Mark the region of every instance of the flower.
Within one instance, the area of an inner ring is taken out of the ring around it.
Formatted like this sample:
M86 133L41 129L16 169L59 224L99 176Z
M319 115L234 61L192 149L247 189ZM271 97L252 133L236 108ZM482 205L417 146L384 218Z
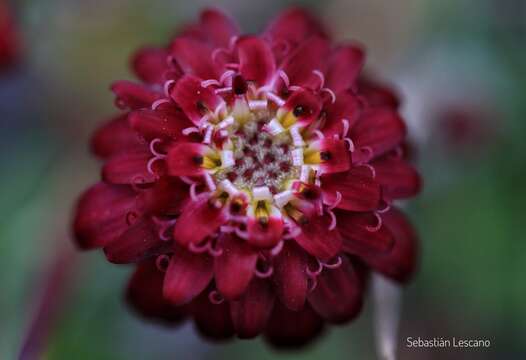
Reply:
M93 151L105 161L101 181L86 191L79 202L74 226L77 242L82 249L103 248L110 263L138 263L128 287L128 300L139 313L148 318L174 325L189 316L204 335L217 339L232 337L251 338L263 333L270 342L279 346L306 344L328 323L346 323L360 312L368 272L372 269L403 283L413 274L416 257L416 236L402 212L392 206L393 201L415 195L421 186L418 174L406 161L405 143L406 129L397 109L398 100L391 90L359 75L365 58L363 49L354 43L333 47L325 29L305 10L294 8L283 12L260 36L240 35L237 25L218 10L204 10L199 23L187 27L165 48L143 47L132 59L132 66L141 82L118 81L111 86L121 112L96 132L93 138Z
M11 13L6 3L2 0L0 0L0 72L7 69L15 63L17 59L19 50L18 37L16 33Z

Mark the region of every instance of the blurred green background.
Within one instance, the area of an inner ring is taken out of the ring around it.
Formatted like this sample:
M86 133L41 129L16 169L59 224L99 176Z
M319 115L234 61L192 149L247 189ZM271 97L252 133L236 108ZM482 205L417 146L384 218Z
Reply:
M418 163L426 182L422 196L406 205L422 239L421 269L413 283L405 289L399 348L401 359L526 359L526 238L524 234L526 190L526 0L329 0L322 2L312 0L298 3L314 10L329 25L337 39L357 39L368 46L368 71L388 80L404 95L403 112L408 121ZM12 4L24 42L24 62L9 72L0 75L0 246L0 359L15 359L52 268L58 268L46 305L49 329L42 345L46 359L307 359L375 359L371 300L358 320L348 326L333 328L325 337L300 353L275 352L259 340L216 345L200 340L190 325L170 330L144 323L128 311L122 301L122 292L131 268L107 264L101 251L77 254L70 242L69 224L76 196L89 184L98 180L98 164L86 149L90 133L114 110L108 84L117 79L132 78L127 67L128 55L143 44L163 44L184 21L194 20L202 6L213 4L232 14L247 31L257 31L290 1L222 0L218 1L128 0L19 0ZM491 340L491 348L481 350L409 349L404 346L406 337L481 338Z

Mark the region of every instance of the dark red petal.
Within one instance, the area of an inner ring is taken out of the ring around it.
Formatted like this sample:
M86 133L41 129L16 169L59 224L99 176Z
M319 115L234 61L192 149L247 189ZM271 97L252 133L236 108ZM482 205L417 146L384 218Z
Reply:
M341 137L349 135L344 133L345 126L343 120L347 122L348 126L347 130L351 129L361 115L362 107L356 96L349 92L341 92L336 95L336 102L327 106L325 110L325 123L322 129L323 134L327 137L332 137L335 135Z
M351 165L351 154L345 141L334 138L327 138L327 137L320 141L320 149L322 153L322 162L320 166L322 173L327 174L348 171Z
M139 139L138 135L129 125L127 121L127 114L116 116L97 129L91 139L91 148L94 154L102 158L106 158L114 154L127 151L128 149L136 147L139 143Z
M216 9L210 9L212 8L203 10L200 18L202 27L208 38L214 45L228 48L231 39L239 34L239 29L236 23L224 13Z
M148 47L144 47L135 53L131 61L132 68L137 76L144 82L152 84L160 84L164 83L164 73L169 69L167 60L168 56L168 51L162 48Z
M328 68L326 74L326 86L336 93L349 89L354 85L359 74L363 67L365 60L365 55L364 51L360 46L354 45L339 46L331 55L329 59Z
M327 40L318 36L314 36L304 42L284 60L283 64L281 67L288 76L291 85L295 85L305 87L316 87L319 83L320 79L315 75L313 73L314 70L324 71L323 66L329 51L329 44Z
M215 282L217 287L220 292L226 299L231 300L237 299L244 293L250 282L253 276L258 256L258 253L253 249L244 241L235 237L234 235L224 234L219 241L219 246L222 250L222 254L216 257L214 263Z
M247 224L248 239L247 240L250 244L256 247L263 248L270 248L276 245L281 239L283 233L284 225L282 219L271 216L267 224L263 225L258 221L254 218L249 218Z
M376 173L376 180L381 184L384 197L390 199L396 199L414 196L421 190L421 179L417 171L412 166L402 159L398 159L389 157L386 157L375 161L371 164L374 168Z
M292 44L296 44L301 42L312 36L326 36L326 32L322 24L311 14L304 9L300 8L290 8L280 14L274 22L272 22L265 32L266 35L276 42L280 40L286 41Z
M236 47L238 51L239 63L240 64L239 71L245 80L255 81L260 86L266 85L270 80L274 74L276 66L273 54L267 42L257 37L251 36L241 38L236 44Z
M298 348L312 343L312 340L321 334L323 329L323 322L319 316L312 309L308 304L300 311L291 311L278 302L276 302L265 332L265 337L268 342L279 348Z
M365 251L376 253L385 253L391 250L394 243L393 236L387 227L383 223L378 229L378 219L371 213L352 213L345 211L336 211L338 229L343 237L343 248L347 253L360 255Z
M352 213L345 211L337 211L336 216L338 220L338 228L343 239L343 250L349 253L359 255L365 252L380 253L388 252L393 247L394 241L393 236L387 227L383 223L377 230L378 220L372 213Z
M89 249L103 246L117 238L126 231L129 226L127 222L127 215L132 213L135 207L136 195L129 187L110 185L101 182L88 189L81 197L78 202L76 214L74 222L74 229L77 245L83 249Z
M208 147L205 145L198 143L177 143L169 150L166 162L169 176L199 176L203 174L205 170L201 163L204 155Z
M200 125L202 117L208 112L213 112L223 101L221 97L216 94L211 88L203 88L201 85L201 80L193 76L185 76L177 82L176 86L172 88L171 96L183 110L187 117L196 125Z
M271 287L270 282L264 279L254 278L244 294L239 300L231 302L231 316L234 327L239 338L247 339L255 337L261 333L264 329L273 307L275 297Z
M168 177L162 177L155 182L153 186L142 191L139 195L137 203L137 207L141 209L144 213L151 214L156 214L166 216L177 215L181 212L182 208L189 197L189 192L188 185L186 184L178 178Z
M153 182L156 176L148 171L148 162L153 156L147 146L141 146L124 152L118 153L110 157L102 169L102 177L104 181L115 184L149 183Z
M154 91L144 85L123 80L113 83L111 89L115 94L117 98L117 103L120 107L134 109L149 108L156 101L164 96L159 92Z
M127 229L124 233L104 247L104 252L109 262L117 264L125 264L138 262L153 256L159 255L163 251L168 249L168 244L160 239L157 231L152 221L144 219L138 219L134 224Z
M328 215L318 216L314 215L304 224L300 224L302 232L295 239L298 244L309 253L315 257L325 260L329 260L341 251L342 240L340 234L337 229L329 230L332 221Z
M148 140L151 140L157 138L168 138L180 141L184 140L187 138L181 134L183 129L193 126L193 123L181 112L144 109L134 111L129 114L128 119L130 126Z
M371 150L366 152L355 151L353 154L353 162L358 163L369 160L371 156L376 157L381 155L392 149L401 143L405 137L406 133L406 128L404 122L394 110L387 108L367 109L351 131L351 137L357 150L364 148L368 148Z
M204 42L188 37L177 37L172 44L171 51L173 56L185 74L192 74L202 79L216 79L218 75L218 67L214 64L212 56L212 48Z
M408 282L416 269L418 253L418 238L412 226L403 213L396 209L394 209L383 215L384 224L394 236L394 244L392 248L389 252L364 254L360 255L368 265L387 276L401 282Z
M362 307L363 297L363 281L358 273L347 258L344 258L341 266L336 269L324 269L322 273L317 277L317 285L313 292L309 293L308 300L313 309L325 320L332 323L344 323L352 319L358 315Z
M380 186L373 177L372 169L364 166L354 166L349 171L340 173L323 175L321 178L324 202L330 205L334 204L337 199L337 192L341 193L341 201L337 204L337 208L353 211L368 211L376 209L379 205L381 195Z
M175 254L173 255L165 275L163 290L164 297L171 303L175 305L182 305L188 303L206 288L212 279L213 275L213 260L211 256L206 253L196 254L177 247Z
M191 243L199 243L218 229L226 220L227 216L224 207L218 208L210 202L209 194L203 194L198 196L195 201L188 201L184 207L180 216L177 220L174 229L174 239L180 244L186 246Z
M368 106L373 107L390 107L396 109L399 107L400 103L398 96L392 88L363 77L358 78L359 89L359 93L366 99Z
M282 250L275 258L273 263L274 267L273 276L275 291L280 301L288 308L295 311L303 309L307 295L308 285L308 280L306 272L307 261L307 257L304 251L298 245L291 241L286 241Z
M190 305L190 306L197 330L201 334L208 339L217 341L231 338L235 333L230 314L230 306L228 300L218 304L211 303L209 297L209 292L206 288Z
M286 102L284 106L287 110L294 112L299 112L298 123L305 126L311 123L317 119L321 111L322 105L321 98L310 91L306 90L298 90L293 93Z
M164 273L157 268L155 261L144 261L137 266L134 273L129 281L126 293L126 299L129 305L138 313L142 316L148 319L161 322L167 325L173 325L181 323L184 319L185 315L185 308L174 306L164 299L162 291L163 287Z

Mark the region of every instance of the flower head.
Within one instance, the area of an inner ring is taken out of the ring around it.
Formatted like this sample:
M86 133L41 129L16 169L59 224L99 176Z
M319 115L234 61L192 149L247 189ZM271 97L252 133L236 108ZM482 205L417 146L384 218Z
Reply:
M356 44L333 46L324 28L305 10L291 9L281 14L260 36L240 35L237 24L216 10L203 11L199 24L190 25L165 48L145 48L136 53L131 62L141 82L119 81L112 86L118 107L124 110L96 132L92 150L105 161L101 182L89 189L80 199L74 228L79 246L86 249L101 247L111 263L138 263L128 289L129 300L144 316L172 323L190 315L203 334L216 338L238 337L249 338L263 333L275 345L298 345L306 342L319 333L325 323L346 323L360 312L367 273L371 268L401 282L409 279L414 267L416 252L415 235L403 214L392 206L394 200L415 195L419 189L419 175L406 161L404 147L406 128L397 110L398 100L390 90L360 76L365 52Z

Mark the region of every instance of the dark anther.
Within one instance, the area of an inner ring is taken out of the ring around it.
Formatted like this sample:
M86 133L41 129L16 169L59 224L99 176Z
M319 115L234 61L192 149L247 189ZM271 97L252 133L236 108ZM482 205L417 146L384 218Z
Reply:
M202 156L198 155L197 155L193 157L192 160L196 165L201 165L203 164L203 160L204 160Z
M258 220L259 225L263 228L266 228L268 226L269 222L269 221L268 217L264 216L262 218L261 216Z
M295 107L293 111L294 116L299 117L304 114L305 110L305 108L303 106L299 105Z
M198 101L196 104L196 106L199 112L203 115L207 113L208 112L208 108L206 106L202 101Z
M320 153L320 156L322 160L327 161L331 159L332 157L331 153L327 151L325 151Z
M239 74L235 76L233 80L232 87L234 94L239 95L245 94L247 91L248 87L247 83L244 78L240 75Z
M242 209L242 207L240 203L238 202L232 202L230 208L230 212L234 214L239 214Z
M318 193L312 189L305 189L302 193L305 199L312 200L314 200L318 198Z

